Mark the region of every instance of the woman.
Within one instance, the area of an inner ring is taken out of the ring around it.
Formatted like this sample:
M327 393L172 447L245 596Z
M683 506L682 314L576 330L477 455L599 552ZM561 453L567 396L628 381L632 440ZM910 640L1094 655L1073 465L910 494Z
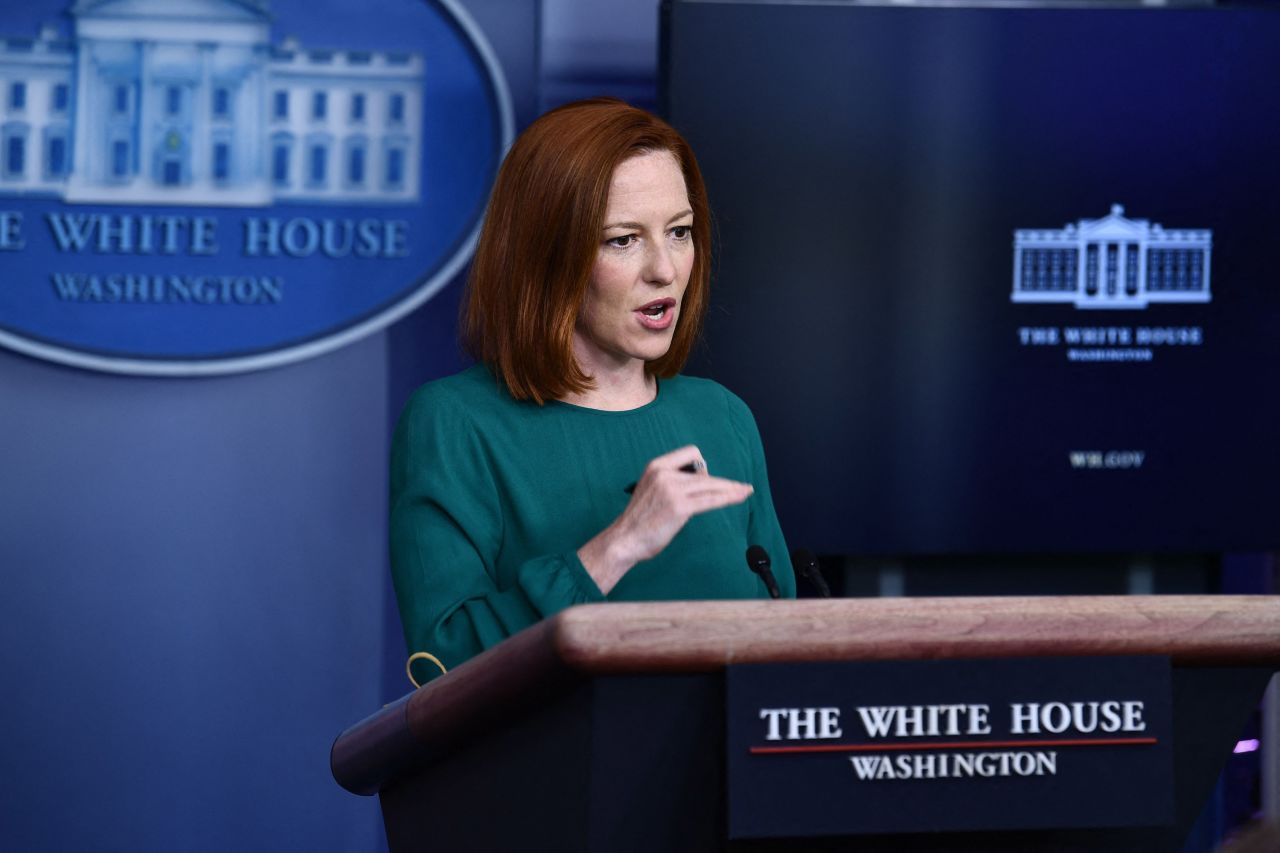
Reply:
M406 406L393 441L391 483L391 555L397 595L410 651L432 662L412 670L417 679L436 674L567 606L595 601L764 597L766 590L744 561L748 545L760 544L776 559L788 553L771 503L759 435L746 404L715 383L678 375L697 334L708 296L711 234L704 186L691 150L676 131L650 114L610 99L572 103L542 116L517 139L499 171L469 280L463 325L464 342L480 364L454 376L422 386ZM785 596L795 595L792 571L779 565L776 573Z

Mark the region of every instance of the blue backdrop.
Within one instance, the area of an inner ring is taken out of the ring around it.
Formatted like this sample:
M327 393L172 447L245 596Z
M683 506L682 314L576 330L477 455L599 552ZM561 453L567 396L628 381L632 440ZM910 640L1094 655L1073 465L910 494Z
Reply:
M0 744L0 848L7 850L145 851L376 850L385 844L376 802L340 790L329 774L328 749L337 732L410 688L403 675L404 645L390 596L385 541L387 444L394 419L409 388L459 365L454 329L459 284L455 282L396 327L326 356L279 369L217 378L176 380L114 376L65 368L0 351L0 678L7 688L0 715L6 736ZM522 126L537 109L539 4L534 0L468 0L467 7L500 57Z

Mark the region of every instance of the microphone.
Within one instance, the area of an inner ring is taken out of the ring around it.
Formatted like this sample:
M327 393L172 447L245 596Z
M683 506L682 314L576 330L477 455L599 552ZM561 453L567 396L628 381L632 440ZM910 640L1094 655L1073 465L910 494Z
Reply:
M826 598L831 596L830 590L821 572L814 554L807 549L802 548L793 551L791 556L793 567L797 575L805 578L818 590L820 597Z
M747 549L746 557L749 568L763 580L772 599L780 599L780 592L775 578L771 570L771 561L765 549L759 545L752 545Z

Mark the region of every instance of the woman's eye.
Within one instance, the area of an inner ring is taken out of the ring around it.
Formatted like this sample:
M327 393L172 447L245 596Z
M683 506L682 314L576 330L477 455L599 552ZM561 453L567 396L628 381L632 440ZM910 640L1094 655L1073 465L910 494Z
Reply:
M629 234L607 239L606 244L613 247L622 249L629 248L634 242L637 237L633 234Z
M682 241L689 239L691 235L691 226L687 225L675 226L671 231L673 238L677 240Z

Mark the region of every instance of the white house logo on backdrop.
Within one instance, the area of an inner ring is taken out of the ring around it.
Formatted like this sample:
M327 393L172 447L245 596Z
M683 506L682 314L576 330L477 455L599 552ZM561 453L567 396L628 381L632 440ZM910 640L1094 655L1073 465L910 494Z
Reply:
M459 274L474 247L493 176L514 130L511 103L497 57L457 0L326 0L321 11L312 0L32 0L0 6L0 264L0 345L32 356L92 369L156 375L214 374L276 366L328 352L385 327L421 304Z
M68 11L76 23L71 42L60 40L56 28L46 25L35 39L8 38L0 44L4 107L0 136L0 194L49 193L69 202L220 205L267 205L278 199L354 202L414 201L419 194L423 57L413 53L305 48L292 38L272 46L266 2L201 0L82 0Z
M1146 220L1126 218L1122 205L1113 205L1109 215L1095 220L1082 219L1059 230L1021 229L1014 231L1013 303L1071 303L1081 309L1142 309L1153 303L1206 303L1211 300L1210 279L1212 231L1201 229L1167 229Z
M1024 304L1051 303L1072 304L1078 309L1143 309L1156 304L1210 303L1211 229L1166 229L1147 220L1126 218L1123 207L1116 203L1108 216L1092 220L1082 219L1059 230L1025 229L1015 230L1012 302ZM1060 349L1068 361L1080 363L1149 363L1161 351L1198 349L1205 343L1205 329L1198 325L1168 325L1162 314L1139 315L1152 318L1133 325L1102 319L1106 314L1091 314L1088 319L1073 313L1075 320L1065 325L1018 325L1016 333L1019 346L1046 351Z

